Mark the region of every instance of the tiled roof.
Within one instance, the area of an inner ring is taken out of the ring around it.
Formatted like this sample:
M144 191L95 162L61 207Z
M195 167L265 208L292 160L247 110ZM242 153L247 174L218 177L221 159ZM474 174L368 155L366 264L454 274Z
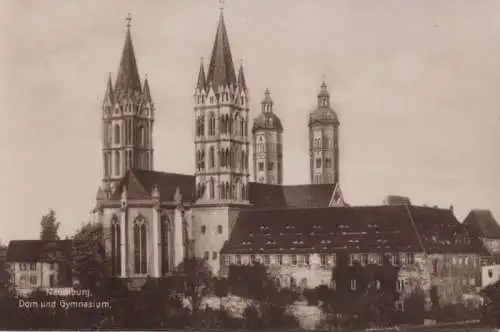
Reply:
M468 252L472 250L474 252L486 253L484 247L481 242L477 237L471 236L470 232L458 221L451 210L430 207L410 206L406 206L424 247L427 253L460 252Z
M428 239L430 232L426 226L436 224L446 226L438 227L438 239L447 239L450 234L450 228L454 231L463 230L457 220L442 210L430 208L415 208L402 206L375 206L299 209L265 210L249 210L241 212L230 237L223 247L222 253L266 253L357 252L477 252L484 249L480 243L474 242L474 246L451 243L434 243L432 238Z
M263 112L256 117L253 122L252 132L254 133L256 131L260 129L275 130L279 132L283 132L283 128L282 123L278 116L275 114L271 112L267 112L265 113Z
M141 84L134 50L131 35L130 28L128 28L125 43L123 48L122 55L116 80L114 91L115 97L119 100L123 97L136 94L141 92Z
M208 69L207 79L206 83L209 85L212 84L213 89L217 90L220 84L225 86L230 85L236 86L237 80L232 58L229 41L222 12L221 12L216 35L212 51L211 58Z
M494 217L490 210L471 210L464 220L464 225L466 225L471 232L477 236L481 237L490 238L495 238L500 239L500 226Z
M291 185L287 186L255 183L251 183L249 187L249 193L250 203L259 208L305 208L328 207L331 198L335 187L335 184L301 185Z
M117 190L112 194L111 199L114 200L120 200L123 186L126 185L127 189L127 196L130 198L150 198L154 186L157 185L160 192L161 201L173 201L177 187L179 187L184 202L194 202L195 198L195 180L194 176L181 174L160 172L148 170L135 170L129 170L127 173L117 186Z
M335 184L307 185L297 185L287 186L256 183L250 183L249 188L249 193L250 203L257 208L303 208L328 207L332 195L335 188ZM119 183L116 190L111 196L111 200L120 200L123 186L126 185L127 189L127 196L130 198L150 198L154 185L158 186L162 201L172 201L178 186L182 195L183 202L192 203L195 201L195 177L192 175L169 173L147 170L130 170Z
M46 240L14 240L9 243L7 251L7 262L49 262L56 258L63 258L68 260L71 259L72 245L72 240L66 240L50 241Z

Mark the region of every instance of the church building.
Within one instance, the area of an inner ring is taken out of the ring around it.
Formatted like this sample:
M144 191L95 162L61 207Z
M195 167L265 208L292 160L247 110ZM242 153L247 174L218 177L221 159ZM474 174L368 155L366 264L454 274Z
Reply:
M187 257L203 257L216 275L220 270L220 250L229 239L241 213L248 210L302 208L324 208L344 204L337 182L287 186L283 185L283 124L273 110L273 102L268 89L264 93L261 114L253 120L251 133L249 129L249 96L243 64L236 70L234 64L223 14L221 10L208 68L202 61L194 87L195 161L194 174L178 174L156 171L153 166L153 128L156 109L147 78L141 80L133 46L130 24L127 24L126 38L115 83L109 76L102 108L103 147L103 182L98 191L94 219L103 223L105 232L105 249L112 263L113 274L125 278L160 277L171 272ZM250 179L249 159L253 150L254 183ZM322 87L319 97L327 108L330 102L324 101L326 87Z
M419 285L429 294L432 287L437 287L441 298L457 302L463 294L475 288L479 261L485 249L455 217L452 211L435 208L413 206L408 199L395 204L375 206L351 206L345 203L340 186L339 119L330 102L330 95L325 81L321 83L315 108L309 115L308 130L311 185L283 185L283 141L284 125L276 113L270 91L265 90L259 115L254 119L250 130L250 96L243 64L235 69L224 17L221 11L209 63L200 63L197 79L193 84L193 121L196 129L193 137L195 160L191 174L179 174L157 171L154 167L153 128L156 108L147 78L141 79L133 46L130 23L127 27L126 36L116 81L109 77L102 107L102 131L103 176L92 218L103 224L106 253L112 263L112 274L132 280L144 280L148 277L158 278L170 274L187 257L203 258L214 275L225 275L230 265L262 263L275 273L281 285L292 287L313 287L331 282L332 270L340 256L348 257L349 263L380 264L386 255L394 265L401 266L401 292L416 272ZM350 280L350 289L356 291L356 280ZM250 156L252 161L254 179L250 179Z

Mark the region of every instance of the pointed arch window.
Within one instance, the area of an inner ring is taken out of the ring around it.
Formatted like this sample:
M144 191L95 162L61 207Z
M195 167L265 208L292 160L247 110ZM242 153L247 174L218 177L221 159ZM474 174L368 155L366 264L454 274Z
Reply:
M146 229L147 225L146 220L142 217L138 217L134 222L134 226L133 230L134 236L134 272L137 274L147 274L147 233Z
M113 275L121 275L121 233L120 224L117 216L113 215L111 222L111 251L112 267L112 271Z
M215 197L215 186L214 179L212 178L210 178L210 199L214 199Z
M116 176L120 176L121 172L121 168L120 153L119 151L115 151L115 174Z
M121 136L120 130L120 126L119 124L115 124L114 127L114 144L120 144L120 140Z
M225 195L226 199L231 199L230 191L230 187L229 182L226 182L225 185Z
M213 146L210 147L209 158L209 166L210 168L214 168L215 166L215 150Z
M104 176L107 177L109 176L109 167L108 169L109 163L109 159L108 161L109 156L107 152L105 152L103 158L104 156Z

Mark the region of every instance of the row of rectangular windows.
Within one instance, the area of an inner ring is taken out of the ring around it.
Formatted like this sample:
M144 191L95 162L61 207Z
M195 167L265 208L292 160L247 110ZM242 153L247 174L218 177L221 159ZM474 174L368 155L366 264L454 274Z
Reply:
M258 263L262 263L263 265L267 265L274 264L283 265L284 261L284 256L288 257L287 255L283 255L279 254L275 255L252 255L248 256L251 264ZM305 254L303 255L290 255L290 261L289 261L292 266L301 265L310 265L310 254ZM224 255L222 261L223 265L229 266L233 264L240 265L242 264L242 255ZM321 254L320 257L320 262L322 266L334 266L336 263L336 254Z
M410 264L414 264L415 261L413 253L393 253L395 254L389 253L382 254L372 253L355 253L349 255L349 265L352 266L356 261L362 265L373 264L382 265L382 255L385 255L394 266L399 265Z
M29 270L31 271L35 271L37 270L37 266L36 263L20 263L19 265L20 271L27 271L28 269L28 264L29 266ZM55 268L55 264L56 263L52 262L49 264L49 268L50 270L54 270Z

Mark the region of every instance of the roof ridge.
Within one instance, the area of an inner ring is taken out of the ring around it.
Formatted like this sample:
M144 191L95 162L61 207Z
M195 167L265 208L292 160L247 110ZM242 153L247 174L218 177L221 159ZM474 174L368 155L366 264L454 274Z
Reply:
M142 190L145 195L147 196L151 193L148 193L142 184L137 177L135 173L135 170L131 169L130 172L129 176L131 176L131 178L138 186L140 190Z
M416 235L423 252L425 253L425 247L424 247L422 239L414 221L409 205L404 205L405 209L407 213L411 223Z

